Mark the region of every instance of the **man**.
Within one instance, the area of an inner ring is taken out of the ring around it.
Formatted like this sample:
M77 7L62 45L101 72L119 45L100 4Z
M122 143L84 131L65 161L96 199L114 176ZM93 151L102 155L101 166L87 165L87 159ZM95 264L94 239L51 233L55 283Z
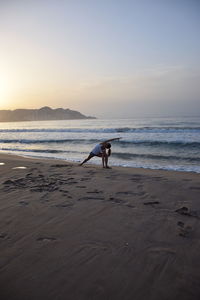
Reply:
M111 145L112 144L108 143L114 140L118 140L121 138L112 138L114 139L107 140L96 145L93 150L92 150L88 156L80 165L81 166L88 161L93 157L95 156L100 157L102 158L102 162L103 168L111 168L108 165L108 158L111 154ZM106 149L108 149L108 153L107 154Z

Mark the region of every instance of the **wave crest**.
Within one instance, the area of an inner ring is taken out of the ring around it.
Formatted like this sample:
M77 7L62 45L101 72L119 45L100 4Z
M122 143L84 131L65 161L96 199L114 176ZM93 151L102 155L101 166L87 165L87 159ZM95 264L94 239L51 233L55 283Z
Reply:
M25 128L19 129L21 128L15 129L0 129L1 134L2 133L49 133L53 132L62 133L132 133L149 133L147 132L156 133L165 133L170 132L168 133L177 132L200 132L200 127L175 127L177 126L171 127L150 127L146 126L147 127L124 127L116 128L97 128L99 129L91 128L82 128L84 129L78 128L41 128L23 129Z
M182 147L187 147L200 148L200 142L178 141L165 141L139 140L121 140L119 141L113 141L112 143L117 145L118 144L123 147L128 146L134 145L135 146L155 146ZM11 144L11 143L28 144L48 144L52 143L65 144L63 143L70 144L92 144L101 142L97 139L41 139L35 140L37 139L0 139L0 143Z

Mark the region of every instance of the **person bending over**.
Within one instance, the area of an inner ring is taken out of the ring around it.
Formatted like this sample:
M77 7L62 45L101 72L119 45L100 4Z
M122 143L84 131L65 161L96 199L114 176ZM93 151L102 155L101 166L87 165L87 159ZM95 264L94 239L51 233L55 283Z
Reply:
M110 142L115 140L119 140L121 138L113 138L100 143L95 146L93 150L92 150L88 156L80 165L81 166L95 156L103 158L102 159L102 164L103 168L111 168L108 165L108 158L111 154L111 146ZM108 148L108 153L107 153L106 149L107 150Z

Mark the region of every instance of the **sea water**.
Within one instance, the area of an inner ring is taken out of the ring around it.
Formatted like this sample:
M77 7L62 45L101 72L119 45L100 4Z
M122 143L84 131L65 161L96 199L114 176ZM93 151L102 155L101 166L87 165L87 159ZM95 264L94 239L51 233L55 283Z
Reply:
M81 162L88 154L97 143L117 137L122 137L119 141L112 142L112 154L109 160L109 165L132 167L173 170L182 171L190 171L200 173L200 118L186 118L155 118L115 119L105 120L101 119L79 120L45 121L32 122L0 123L0 149L1 153L9 153L40 158L48 158L61 159L76 162ZM96 164L101 164L101 158L95 157L90 162Z

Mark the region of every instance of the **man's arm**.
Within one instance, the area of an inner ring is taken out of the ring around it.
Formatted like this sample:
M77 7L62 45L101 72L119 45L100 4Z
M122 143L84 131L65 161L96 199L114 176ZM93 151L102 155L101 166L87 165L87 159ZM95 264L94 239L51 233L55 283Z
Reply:
M99 144L102 144L107 143L112 141L121 139L121 137L117 138L115 138L104 141Z

